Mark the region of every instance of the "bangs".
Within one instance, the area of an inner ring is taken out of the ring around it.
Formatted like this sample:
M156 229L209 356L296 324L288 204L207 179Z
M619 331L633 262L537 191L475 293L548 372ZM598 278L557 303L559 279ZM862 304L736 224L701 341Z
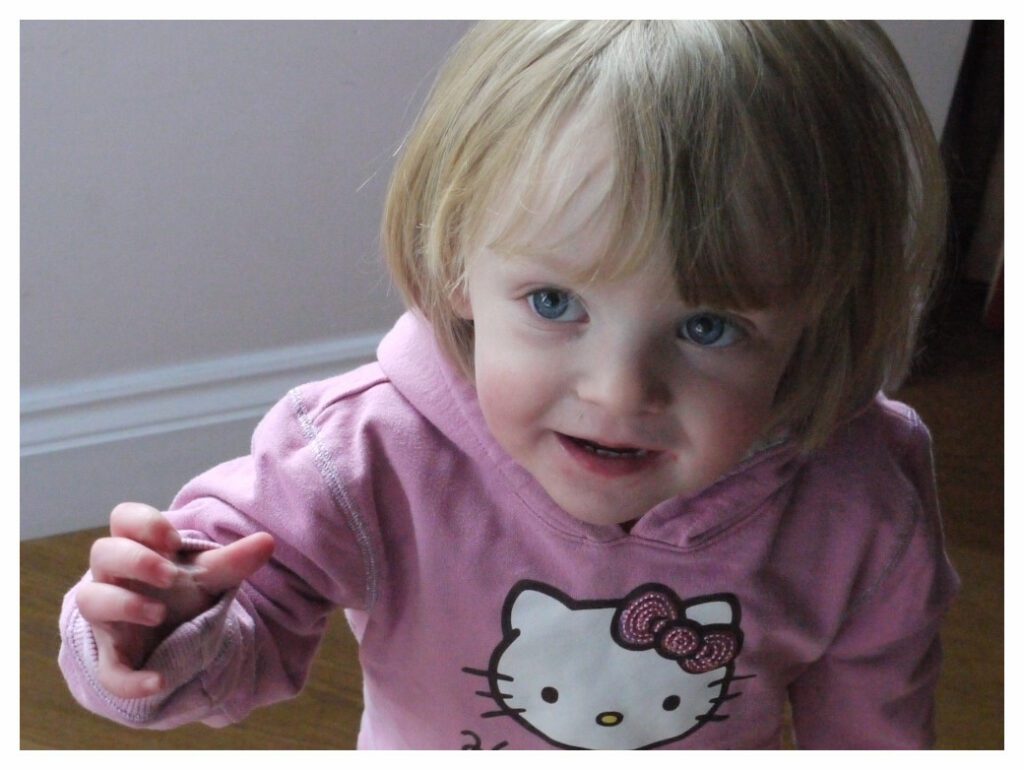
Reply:
M484 245L504 257L559 258L568 263L567 276L579 284L622 278L650 264L650 255L663 247L669 232L669 219L653 215L646 202L652 198L651 177L631 173L621 164L622 150L609 122L585 117L605 114L599 109L587 112L573 111L567 116L568 132L557 132L553 140L539 144L513 178L514 182L495 200L502 200L502 211L492 206L486 213L502 223ZM551 161L568 160L569 170L553 171ZM582 242L597 253L577 253Z
M807 145L807 135L779 110L788 84L780 84L763 58L763 51L742 25L707 22L683 22L673 25L638 25L616 40L617 56L610 56L605 90L617 128L620 189L616 200L621 222L637 232L640 246L649 247L652 238L664 238L672 256L678 292L686 304L743 310L754 310L790 303L800 303L829 291L835 276L820 267L826 262L828 218L822 206L829 196L814 161L820 148ZM645 56L630 56L627 52L643 49Z
M582 238L601 232L597 254L580 254L575 272L570 268L567 275L580 285L626 278L638 270L651 269L651 254L667 252L679 296L687 305L738 310L762 309L798 298L806 282L791 281L783 277L790 264L782 248L770 248L766 231L743 217L725 206L711 206L713 215L683 227L679 215L680 203L669 202L656 207L650 202L662 200L663 168L625 168L617 162L613 184L581 211L579 198L571 193L557 198L543 173L531 174L532 182L519 194L505 198L503 210L487 212L500 215L502 226L485 245L502 257L556 258L573 254ZM741 196L728 194L730 205L738 206ZM544 234L558 229L558 238L547 238ZM589 174L580 185L591 179Z
M787 201L797 213L810 205L797 193L793 170L751 152L755 130L733 99L707 100L702 92L687 93L685 88L665 89L665 83L687 83L680 77L640 77L610 51L606 59L619 66L601 68L583 97L567 102L524 129L515 169L495 167L488 202L466 219L499 226L481 239L488 248L506 257L567 254L581 237L600 231L598 253L581 255L579 272L571 277L582 283L621 278L650 265L652 253L668 251L679 296L689 305L744 310L760 309L799 299L820 289L806 274L813 247L803 235L809 222L784 206ZM575 174L561 175L552 169L552 161L567 155L581 157ZM679 68L680 54L665 58ZM628 35L622 35L615 43L629 46Z

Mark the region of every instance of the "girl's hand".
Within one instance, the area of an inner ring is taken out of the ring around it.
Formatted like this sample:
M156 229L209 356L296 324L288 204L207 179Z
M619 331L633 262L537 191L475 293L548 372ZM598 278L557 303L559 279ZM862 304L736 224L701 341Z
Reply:
M181 537L167 519L155 508L137 503L121 503L110 515L111 536L94 542L89 560L94 582L81 584L76 597L81 616L91 624L97 644L99 661L97 674L100 684L115 696L126 698L148 697L164 689L163 677L156 671L137 670L157 645L179 625L195 617L213 605L224 592L233 589L269 560L275 544L269 533L257 533L217 549L180 554Z

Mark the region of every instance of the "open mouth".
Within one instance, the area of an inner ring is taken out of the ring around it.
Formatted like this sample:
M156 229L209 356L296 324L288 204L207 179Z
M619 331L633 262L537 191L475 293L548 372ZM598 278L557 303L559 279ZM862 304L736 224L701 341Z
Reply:
M642 473L656 466L664 453L659 450L647 449L624 445L609 445L590 440L558 433L557 438L563 449L576 465L589 473L606 478L620 478Z
M601 457L613 459L639 459L645 457L650 453L648 450L631 447L614 447L604 445L584 439L570 436L564 437L576 445L589 452Z

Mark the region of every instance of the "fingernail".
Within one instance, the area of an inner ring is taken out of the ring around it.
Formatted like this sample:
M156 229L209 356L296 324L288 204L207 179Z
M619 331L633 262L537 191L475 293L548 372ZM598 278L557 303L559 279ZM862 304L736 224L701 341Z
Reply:
M143 681L143 688L150 693L156 693L161 689L162 685L161 677L157 674L146 677Z
M142 611L143 617L149 622L155 625L163 621L165 612L163 606L159 604L148 603L143 606Z
M167 535L165 539L165 547L167 551L172 553L178 551L181 547L182 543L180 534L175 530L171 530Z
M173 585L177 578L179 573L179 568L169 562L165 561L160 564L158 578L160 587L167 588Z

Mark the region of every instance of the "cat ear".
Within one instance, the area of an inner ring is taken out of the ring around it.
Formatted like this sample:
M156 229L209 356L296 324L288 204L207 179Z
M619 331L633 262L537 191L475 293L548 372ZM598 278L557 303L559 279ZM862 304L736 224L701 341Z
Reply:
M733 607L727 601L715 600L692 605L685 610L685 616L689 619L704 625L715 624L731 624L734 619Z
M563 614L572 611L558 599L551 595L535 588L525 588L515 598L512 605L510 614L511 628L526 632L532 627L543 628L549 628L555 625Z

